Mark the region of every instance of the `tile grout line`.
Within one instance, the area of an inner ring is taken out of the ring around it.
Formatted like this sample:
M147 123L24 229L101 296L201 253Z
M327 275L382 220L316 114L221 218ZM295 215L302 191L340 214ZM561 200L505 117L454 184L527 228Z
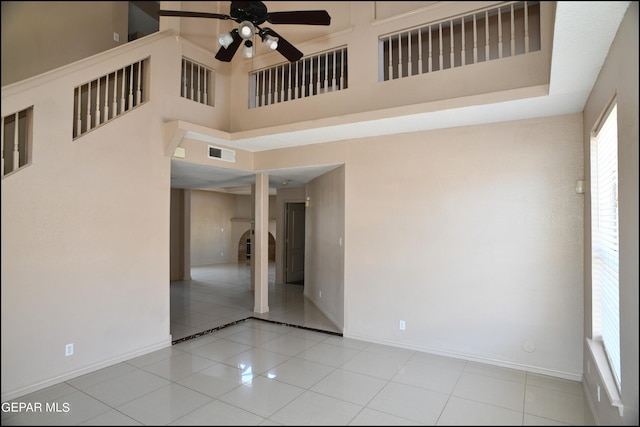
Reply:
M228 323L224 325L220 326L177 339L172 341L172 345L174 345L206 335L220 330L252 319L275 324L307 330L336 336L343 337L343 334L338 332L329 331L303 326L267 319L263 319L258 317L250 316L249 317Z

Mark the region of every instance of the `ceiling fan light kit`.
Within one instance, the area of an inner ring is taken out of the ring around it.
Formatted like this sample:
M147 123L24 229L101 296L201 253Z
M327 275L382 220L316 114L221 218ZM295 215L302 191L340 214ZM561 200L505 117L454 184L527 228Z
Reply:
M250 39L254 36L255 32L255 28L253 24L251 22L247 21L242 21L238 27L238 31L241 37L246 40Z
M264 44L271 50L276 50L291 62L295 62L302 58L303 53L296 48L280 35L270 28L263 28L259 26L265 22L272 24L323 25L330 25L331 18L326 10L286 11L269 13L263 2L257 1L231 1L229 15L215 13L183 11L159 10L158 15L164 16L203 18L210 18L224 20L233 20L239 24L238 28L218 36L218 41L221 46L214 58L224 62L230 62L238 48L243 44L242 56L249 59L255 55L255 47L251 39L258 34Z
M242 53L245 58L252 58L254 55L254 51L253 42L250 40L245 40L243 48Z
M233 43L234 39L231 32L227 32L229 33L220 34L218 40L220 45L224 47L225 48L227 48Z
M261 34L261 37L263 42L269 49L270 50L276 50L278 45L278 41L279 39L278 37L274 37L268 34Z

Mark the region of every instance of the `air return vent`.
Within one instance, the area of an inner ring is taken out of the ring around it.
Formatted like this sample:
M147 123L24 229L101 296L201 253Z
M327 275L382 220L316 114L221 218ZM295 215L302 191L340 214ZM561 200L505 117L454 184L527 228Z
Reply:
M214 158L226 161L235 163L235 151L233 150L226 149L213 146L208 146L209 153L208 156L210 158Z

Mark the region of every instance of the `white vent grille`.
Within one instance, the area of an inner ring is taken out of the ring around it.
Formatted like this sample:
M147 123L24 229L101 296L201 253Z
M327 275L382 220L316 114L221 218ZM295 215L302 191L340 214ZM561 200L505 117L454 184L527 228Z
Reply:
M207 150L209 150L208 155L209 158L214 158L226 161L235 163L235 151L233 150L217 147L209 145Z

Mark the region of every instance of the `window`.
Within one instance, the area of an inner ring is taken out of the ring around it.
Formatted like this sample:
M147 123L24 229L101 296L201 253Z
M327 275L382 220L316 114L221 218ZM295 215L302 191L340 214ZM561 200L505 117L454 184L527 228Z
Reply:
M591 208L592 262L592 298L593 340L601 341L618 389L620 389L620 332L619 309L619 267L618 222L618 157L617 108L614 101L591 140Z

